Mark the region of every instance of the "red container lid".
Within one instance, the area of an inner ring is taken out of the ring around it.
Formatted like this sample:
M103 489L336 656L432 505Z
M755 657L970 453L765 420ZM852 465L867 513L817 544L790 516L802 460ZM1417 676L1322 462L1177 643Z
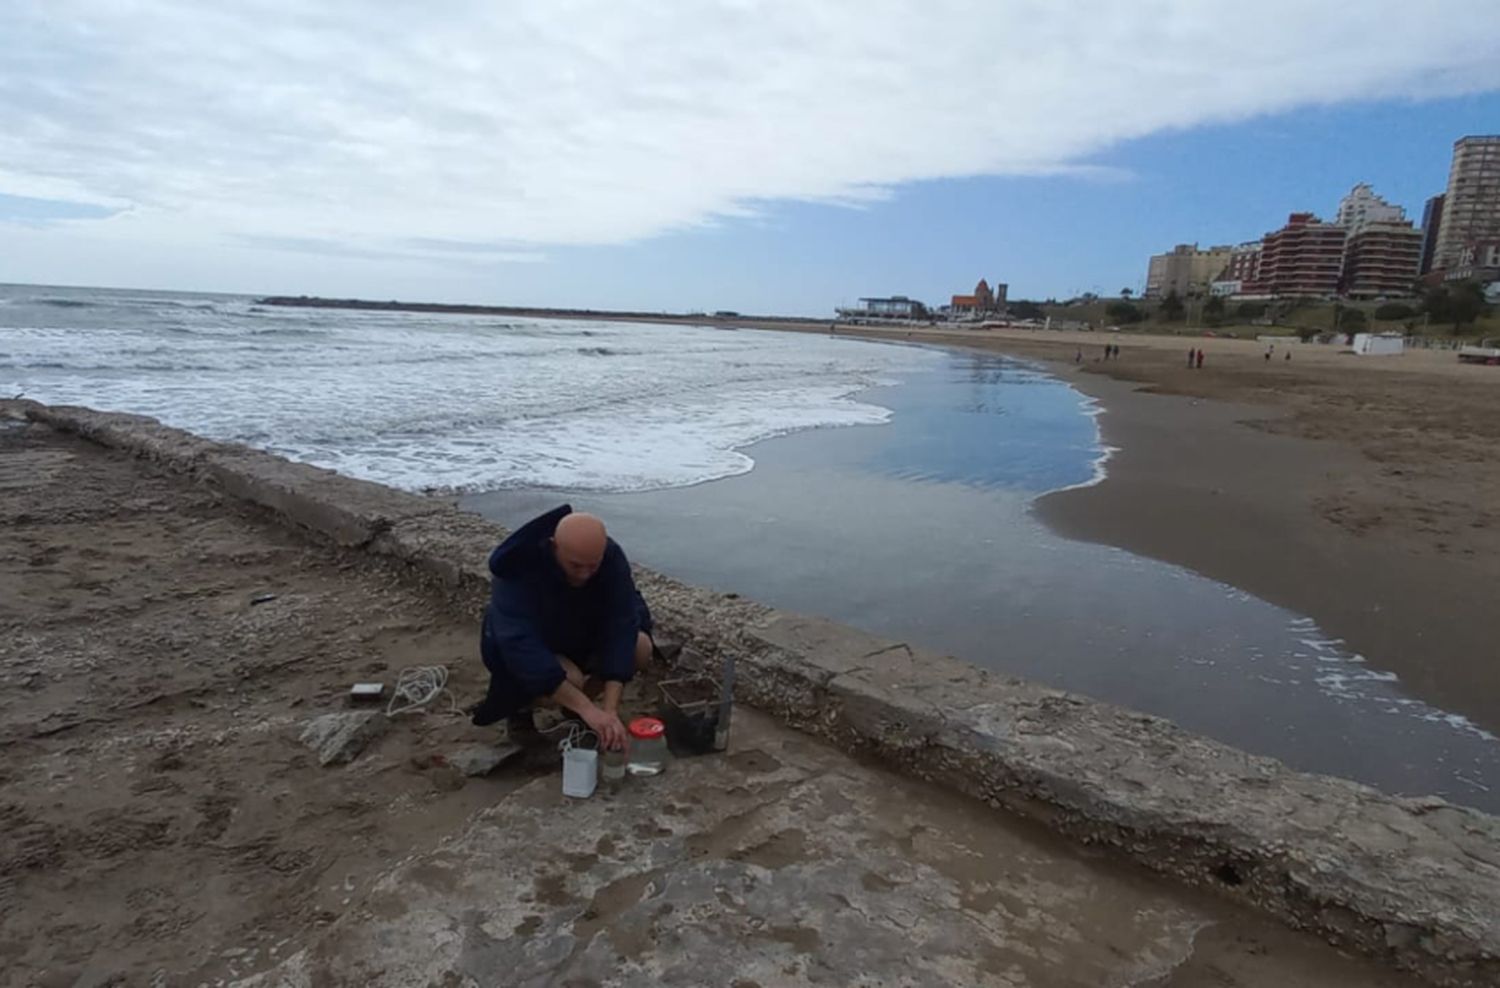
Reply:
M648 740L663 736L665 729L663 722L657 718L649 717L641 717L631 721L628 726L629 733L637 739Z

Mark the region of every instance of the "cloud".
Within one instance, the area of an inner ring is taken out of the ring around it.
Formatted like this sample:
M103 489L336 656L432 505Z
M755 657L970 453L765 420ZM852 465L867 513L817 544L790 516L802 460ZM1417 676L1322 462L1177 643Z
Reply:
M118 210L92 203L4 194L0 192L0 222L11 222L23 225L38 226L71 220L99 219L114 215Z
M0 65L0 194L81 201L128 212L108 219L110 237L227 243L352 257L415 254L531 261L548 245L618 244L707 223L755 216L765 203L792 200L859 206L896 194L904 183L948 177L1068 173L1091 181L1121 178L1089 159L1121 141L1165 130L1232 121L1306 105L1383 98L1426 98L1500 89L1500 6L1492 0L1374 1L1356 5L1279 0L1236 6L1188 0L996 0L989 2L858 0L701 0L648 4L582 0L319 1L21 0L0 12L7 57Z
M470 256L482 259L499 260L515 263L539 262L546 260L546 255L530 249L527 244L515 241L497 241L481 242L429 237L406 237L399 240L398 245L404 249L434 254L445 258L451 255Z
M425 238L402 238L389 241L391 247L370 247L333 239L291 235L237 233L232 236L233 242L246 246L295 253L374 260L411 259L442 260L445 264L454 262L450 255L457 254L460 261L473 258L514 263L527 263L545 260L545 255L533 250L518 249L515 245L506 246ZM0 208L4 198L0 197Z

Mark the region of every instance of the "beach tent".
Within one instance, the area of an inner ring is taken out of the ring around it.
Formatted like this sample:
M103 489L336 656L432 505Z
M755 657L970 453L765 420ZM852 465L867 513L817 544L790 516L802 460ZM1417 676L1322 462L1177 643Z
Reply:
M1368 356L1399 355L1404 352L1404 337L1397 333L1360 333L1354 335L1352 349L1355 354Z

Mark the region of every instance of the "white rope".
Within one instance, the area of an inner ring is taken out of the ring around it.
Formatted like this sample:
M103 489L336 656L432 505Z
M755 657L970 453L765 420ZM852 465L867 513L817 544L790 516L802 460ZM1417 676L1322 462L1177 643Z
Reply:
M397 679L387 710L388 717L422 708L447 691L448 670L443 666L417 666L402 670ZM448 695L452 712L459 712L456 700L450 692Z
M543 729L537 733L549 734L565 727L568 727L568 734L558 745L558 749L565 754L574 747L581 747L585 737L594 736L596 749L598 744L598 735L581 722L573 720L565 720L549 728Z

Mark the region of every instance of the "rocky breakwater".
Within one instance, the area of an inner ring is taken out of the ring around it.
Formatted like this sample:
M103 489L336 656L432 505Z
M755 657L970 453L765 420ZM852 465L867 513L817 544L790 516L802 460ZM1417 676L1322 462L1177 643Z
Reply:
M1306 774L1181 730L1167 721L985 671L907 644L882 640L830 622L779 611L642 570L637 577L664 631L685 644L679 660L686 667L712 668L728 653L739 661L738 698L857 754L871 756L1091 844L1104 845L1149 868L1252 904L1287 923L1447 986L1500 985L1500 819L1433 798L1397 798L1345 780ZM312 536L369 553L418 580L444 588L453 607L476 616L487 594L486 555L505 531L444 502L410 495L234 445L214 443L142 417L11 400L0 409L138 455L259 506Z

